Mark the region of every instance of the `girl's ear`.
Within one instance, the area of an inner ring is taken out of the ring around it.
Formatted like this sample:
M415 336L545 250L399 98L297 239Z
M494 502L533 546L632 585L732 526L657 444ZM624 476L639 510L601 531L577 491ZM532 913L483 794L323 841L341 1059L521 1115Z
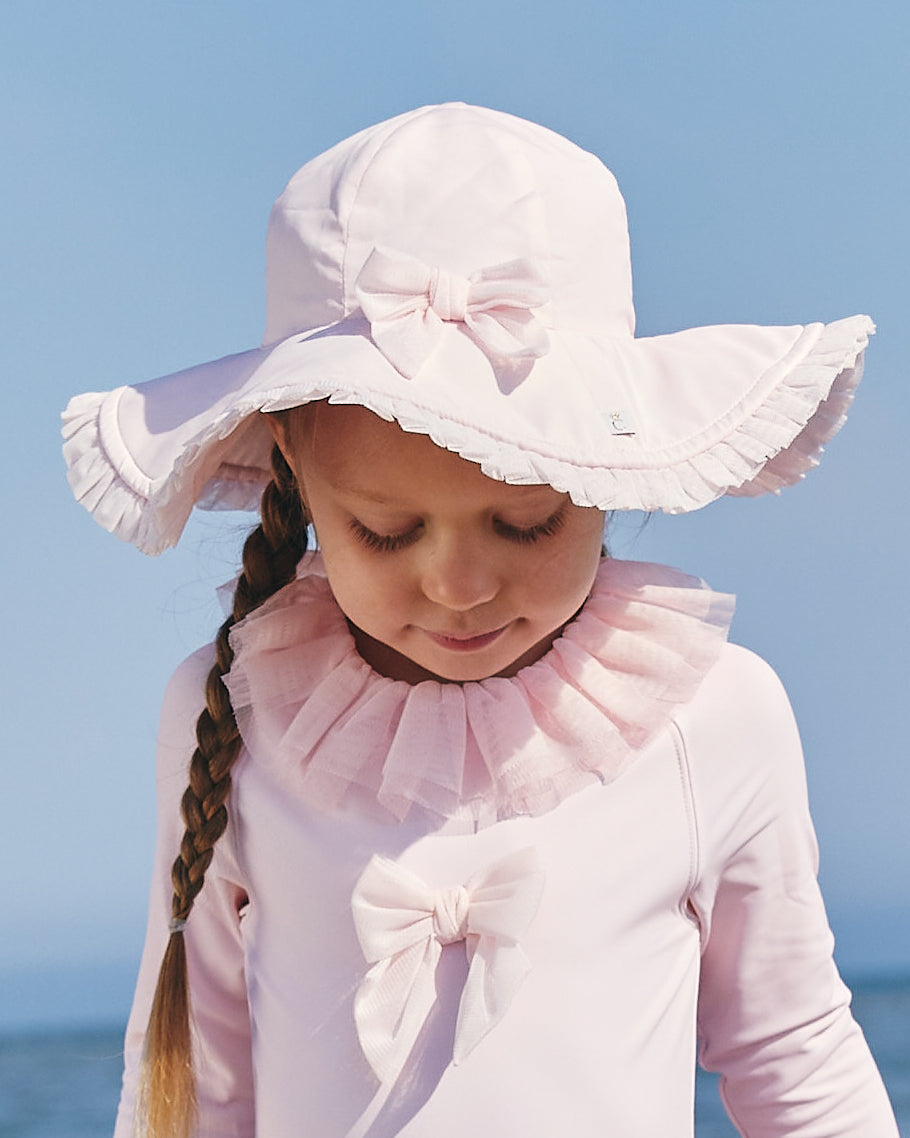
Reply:
M282 411L264 413L267 425L274 440L298 484L298 489L305 512L309 517L309 508L303 488L298 477L293 459L295 451L289 413Z
M287 422L286 416L281 412L266 412L263 416L275 442L278 446L282 454L289 463L289 448Z

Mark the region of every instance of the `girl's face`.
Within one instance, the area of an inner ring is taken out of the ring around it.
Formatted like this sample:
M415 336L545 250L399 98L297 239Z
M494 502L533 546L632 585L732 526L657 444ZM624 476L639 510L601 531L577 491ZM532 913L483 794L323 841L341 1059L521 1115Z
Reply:
M380 674L414 683L427 678L461 682L510 675L541 657L587 598L600 560L604 520L602 511L575 506L567 496L546 485L516 486L489 479L476 465L357 406L318 404L269 419L274 435L297 478L317 534L332 591L352 630L359 653Z

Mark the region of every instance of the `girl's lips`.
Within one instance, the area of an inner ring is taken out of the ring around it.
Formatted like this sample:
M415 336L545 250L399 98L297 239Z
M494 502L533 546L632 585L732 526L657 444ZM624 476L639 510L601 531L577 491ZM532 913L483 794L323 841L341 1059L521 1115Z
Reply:
M483 648L493 643L506 631L508 624L488 633L467 637L447 635L426 630L426 634L434 643L446 649L458 652L469 652Z

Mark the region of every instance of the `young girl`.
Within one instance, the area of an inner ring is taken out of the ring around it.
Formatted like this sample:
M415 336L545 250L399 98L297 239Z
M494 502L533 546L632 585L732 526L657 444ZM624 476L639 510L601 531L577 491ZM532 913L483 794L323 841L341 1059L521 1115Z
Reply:
M725 643L733 600L672 569L611 560L602 551L605 510L694 510L724 493L756 494L798 481L842 422L872 325L866 317L800 327L718 326L635 340L625 209L613 178L598 160L545 129L493 111L448 104L420 109L360 133L302 168L276 203L268 229L268 318L263 347L158 380L72 400L64 421L73 491L102 525L151 554L175 544L193 505L253 508L261 492L261 523L248 538L231 612L213 644L181 665L167 690L159 741L160 833L147 941L126 1046L126 1073L117 1134L346 1138L477 1136L663 1138L692 1135L694 1060L721 1073L724 1102L743 1135L882 1138L898 1133L884 1091L832 961L797 733L780 683L756 656Z

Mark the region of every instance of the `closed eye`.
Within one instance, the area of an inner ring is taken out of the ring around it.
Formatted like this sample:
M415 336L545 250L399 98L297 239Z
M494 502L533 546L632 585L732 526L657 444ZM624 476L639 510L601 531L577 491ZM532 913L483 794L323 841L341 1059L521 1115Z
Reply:
M495 523L498 533L509 540L522 544L530 544L555 535L562 529L566 521L566 508L562 506L555 513L543 522L529 527L518 527L499 521Z
M402 534L379 534L371 530L355 519L351 519L350 528L358 540L367 548L373 551L383 553L390 553L404 548L416 541L422 530L422 522Z
M420 537L423 531L423 523L419 522L409 530L398 534L380 534L370 529L354 518L350 520L350 528L360 543L368 549L380 553L392 553L410 546ZM566 508L562 506L557 511L543 522L527 527L517 526L496 519L493 524L496 532L505 539L520 544L532 544L555 535L562 529L566 521Z

